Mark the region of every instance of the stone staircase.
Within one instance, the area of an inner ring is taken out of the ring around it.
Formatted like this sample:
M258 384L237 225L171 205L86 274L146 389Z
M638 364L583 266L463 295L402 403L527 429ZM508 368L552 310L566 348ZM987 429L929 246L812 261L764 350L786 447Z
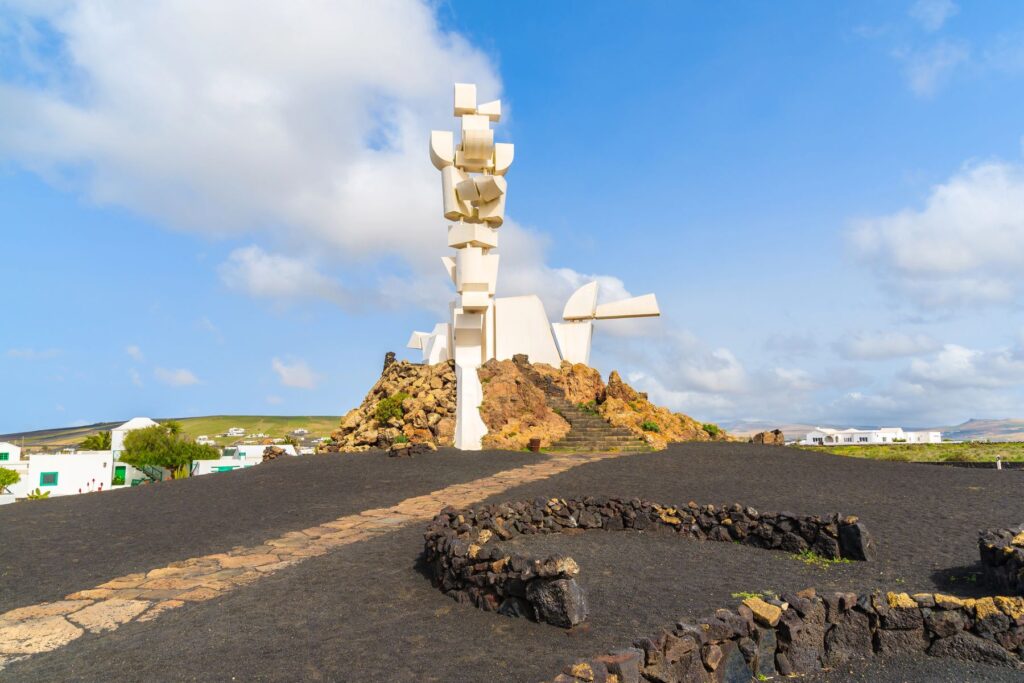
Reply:
M598 414L582 409L565 398L563 391L548 378L542 376L533 369L525 358L520 356L514 359L522 374L545 393L547 404L557 413L570 423L571 428L567 435L545 450L549 451L590 453L605 452L645 452L654 450L647 443L626 429L612 426Z

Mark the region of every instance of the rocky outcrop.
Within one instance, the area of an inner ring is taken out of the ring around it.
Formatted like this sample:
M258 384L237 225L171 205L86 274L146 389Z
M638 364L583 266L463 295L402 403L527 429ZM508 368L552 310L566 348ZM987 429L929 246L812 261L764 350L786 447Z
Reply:
M264 449L261 462L265 462L273 460L286 455L287 451L283 448L278 446L269 445Z
M431 448L454 445L456 393L456 379L453 360L430 366L400 361L386 366L381 376L360 405L342 418L339 429L332 433L332 441L321 449L328 451L363 451L372 447L390 448L402 434L409 444L424 444Z
M612 371L605 389L605 399L596 406L597 412L613 426L625 428L647 441L651 446L660 449L674 442L728 440L728 435L715 425L700 423L687 415L672 412L666 408L657 406L650 402L646 394L636 391L622 380L617 372Z
M1007 591L1013 594L1024 595L1024 524L1014 529L989 530L981 532L979 539L980 558L988 583L1001 591Z
M570 428L569 423L550 408L544 392L523 374L522 366L511 360L500 361L490 360L478 370L483 390L483 401L479 412L489 432L482 441L485 448L519 450L527 447L532 439L540 439L541 447L547 447L567 434ZM537 365L534 369L557 373L551 366Z
M751 439L751 443L766 445L785 445L785 438L783 432L776 428L775 430L760 432L754 435Z

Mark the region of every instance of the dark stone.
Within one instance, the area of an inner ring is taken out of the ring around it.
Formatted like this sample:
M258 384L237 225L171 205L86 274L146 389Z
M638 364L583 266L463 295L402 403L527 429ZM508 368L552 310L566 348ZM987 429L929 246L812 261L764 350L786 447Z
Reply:
M900 655L915 652L923 652L928 646L930 641L923 627L910 630L888 630L880 629L875 632L875 651L883 655Z
M529 618L533 616L533 611L528 602L519 597L507 597L501 604L498 610L498 613L509 617L524 618Z
M882 628L890 630L912 630L920 628L923 623L923 615L920 608L896 608L890 607L885 596L879 595L873 595L872 600L875 610L879 617Z
M871 537L863 523L858 522L853 524L845 524L840 526L839 530L840 544L843 558L861 561L871 561L874 556L874 545Z
M730 642L722 645L723 658L715 673L715 680L721 683L749 683L754 677L754 673L736 642Z
M386 352L383 365L382 374L387 371L387 370L392 364L396 362L396 354L391 351Z
M779 546L781 550L791 553L799 553L809 548L808 543L800 536L792 532L787 532L782 535Z
M797 671L804 672L816 671L821 669L821 661L824 654L825 619L825 607L823 601L813 600L802 620L801 627L792 633L787 650L787 655L791 664ZM786 614L791 614L793 610L787 610Z
M777 639L774 629L758 627L754 633L755 640L757 641L757 654L755 666L757 674L767 677L771 677L776 674L775 661L775 654L777 647Z
M820 556L831 559L837 559L842 557L840 545L838 541L827 534L820 533L811 548Z
M782 652L777 652L775 656L776 666L778 674L786 677L790 676L794 673L794 669L786 654Z
M615 650L606 655L595 658L604 664L610 674L616 675L621 683L641 683L641 668L645 653L636 648L626 648L628 649Z
M858 611L848 611L837 615L833 627L825 634L825 656L824 661L826 665L832 667L849 659L871 656L873 649L872 635L868 616Z
M996 643L966 632L962 632L953 636L936 640L928 650L928 654L935 656L978 662L993 665L1008 666L1019 666L1019 661Z
M586 619L589 610L585 595L574 579L534 579L527 585L526 598L534 607L536 619L565 628L570 628L581 623Z
M938 637L942 638L952 636L964 630L966 626L964 616L960 611L950 610L933 610L926 614L924 618L927 628Z

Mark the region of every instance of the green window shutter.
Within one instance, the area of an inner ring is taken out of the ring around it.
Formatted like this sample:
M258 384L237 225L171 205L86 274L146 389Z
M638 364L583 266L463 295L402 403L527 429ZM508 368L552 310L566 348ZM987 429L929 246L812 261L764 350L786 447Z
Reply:
M115 466L114 475L112 482L112 485L124 485L126 477L126 466L122 465Z
M5 452L1 452L3 453L0 453L0 461L8 461L9 459L9 453Z
M58 472L41 472L39 486L44 487L57 486L59 474Z

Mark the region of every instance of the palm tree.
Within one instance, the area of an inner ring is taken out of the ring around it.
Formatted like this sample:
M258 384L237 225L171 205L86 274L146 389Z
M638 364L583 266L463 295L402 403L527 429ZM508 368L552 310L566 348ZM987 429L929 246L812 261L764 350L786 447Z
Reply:
M111 431L102 431L97 433L89 435L83 440L79 446L79 450L111 450Z

